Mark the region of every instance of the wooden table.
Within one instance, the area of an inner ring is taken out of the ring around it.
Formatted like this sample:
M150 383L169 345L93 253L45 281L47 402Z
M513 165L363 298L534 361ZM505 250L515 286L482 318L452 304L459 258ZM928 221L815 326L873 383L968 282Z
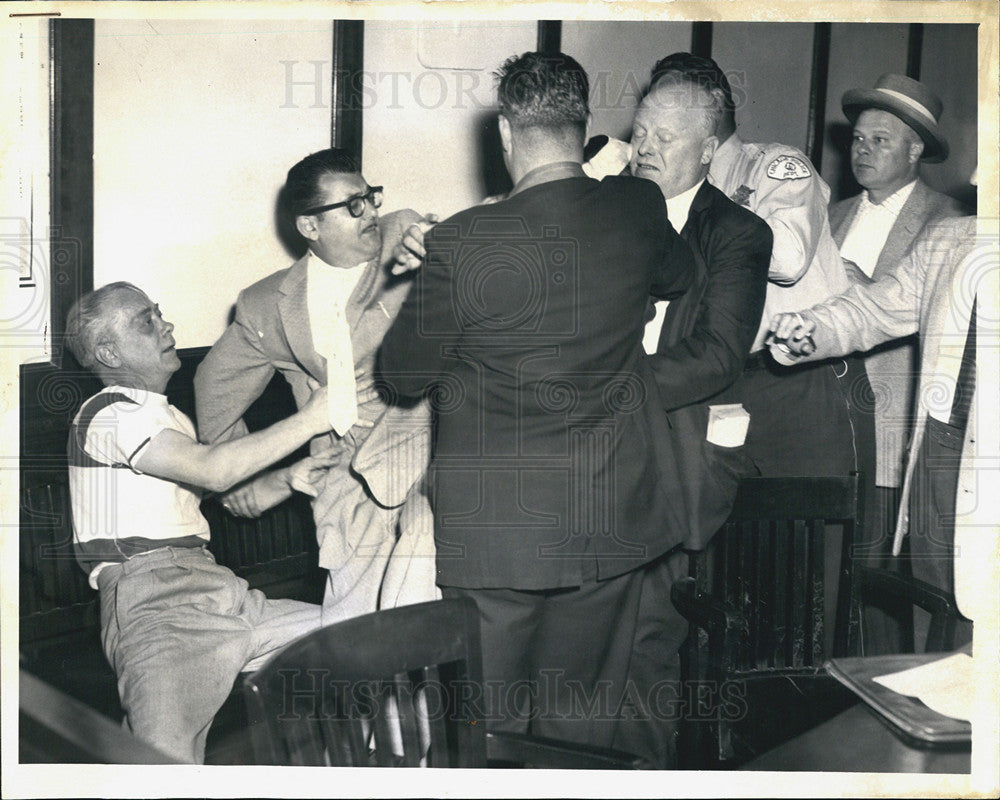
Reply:
M910 773L968 774L971 769L970 748L947 750L922 749L910 746L895 734L864 703L859 703L830 720L742 766L742 770L764 771Z

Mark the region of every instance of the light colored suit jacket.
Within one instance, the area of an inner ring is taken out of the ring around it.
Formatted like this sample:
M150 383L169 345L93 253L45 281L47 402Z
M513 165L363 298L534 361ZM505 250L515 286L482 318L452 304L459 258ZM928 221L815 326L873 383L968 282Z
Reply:
M855 286L840 296L802 312L802 316L817 323L812 336L817 350L804 360L815 360L865 351L882 343L919 332L921 353L916 417L906 465L896 536L897 544L909 527L908 503L916 461L926 424L930 404L941 398L940 381L936 372L938 355L949 315L963 314L967 329L970 303L969 298L953 297L952 286L956 272L975 244L976 217L964 217L933 222L917 240L908 255L875 283ZM962 471L971 469L971 439L974 434L971 425L963 448ZM960 486L969 483L960 478ZM978 397L984 387L977 387Z
M875 414L877 450L877 485L897 487L901 484L906 439L912 423L917 364L915 342L912 337L880 348L865 357L865 366L875 398ZM922 180L918 179L913 191L901 210L880 254L871 278L873 282L890 272L910 250L915 240L928 223L941 218L959 216L968 213L954 198L929 188ZM830 228L837 246L841 247L857 213L861 198L860 194L830 206Z
M305 404L316 384L326 385L326 361L314 348L307 305L307 260L304 256L290 267L274 273L243 290L237 300L234 320L198 367L195 381L197 419L200 438L206 442L231 439L247 433L242 416L262 392L278 369L290 384L298 408ZM342 439L331 433L312 440L312 453L338 450L367 484L373 498L386 507L401 505L411 487L423 474L430 457L429 410L426 401L399 405L378 399L359 406L359 416L376 421L370 430L355 425ZM364 272L346 307L355 367L365 371L358 390L373 383L375 355L410 288L412 276L395 278L387 271L392 249L407 226L420 217L414 211L400 211L382 217L383 247L380 259L372 262Z

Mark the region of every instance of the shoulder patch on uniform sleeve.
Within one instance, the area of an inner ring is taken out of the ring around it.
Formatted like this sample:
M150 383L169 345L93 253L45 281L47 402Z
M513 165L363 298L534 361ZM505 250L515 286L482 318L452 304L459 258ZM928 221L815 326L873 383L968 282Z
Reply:
M785 155L780 155L773 160L767 167L767 176L779 180L786 180L806 178L812 176L812 170L806 161L795 156Z

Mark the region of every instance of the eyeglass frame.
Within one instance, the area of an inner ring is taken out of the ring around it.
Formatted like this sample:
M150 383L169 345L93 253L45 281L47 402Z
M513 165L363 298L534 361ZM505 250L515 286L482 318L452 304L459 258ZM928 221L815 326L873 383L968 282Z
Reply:
M366 192L362 194L355 195L343 201L307 209L299 214L299 216L308 216L317 215L327 211L346 206L348 211L352 218L359 218L363 216L365 208L365 203L371 203L372 207L376 209L381 208L384 186L370 186ZM358 213L354 213L350 205L359 200L363 201Z

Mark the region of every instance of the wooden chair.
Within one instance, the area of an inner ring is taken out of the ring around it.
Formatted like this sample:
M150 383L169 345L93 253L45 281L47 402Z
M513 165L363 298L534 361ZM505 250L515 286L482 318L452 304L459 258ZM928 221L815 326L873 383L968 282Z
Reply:
M640 759L621 752L522 735L487 732L482 713L483 685L478 612L472 601L452 599L401 607L355 618L311 632L294 642L245 680L257 763L286 765L478 767L493 766L532 766L554 768L638 768Z
M855 568L851 608L852 620L850 632L853 637L848 649L852 652L860 652L860 621L865 607L872 605L882 608L896 609L901 605L909 611L914 607L921 608L931 616L926 641L922 642L924 652L948 652L955 649L957 627L961 616L953 594L911 576L881 568L860 565ZM903 624L904 635L902 645L902 653L916 652L911 619L909 624Z
M858 475L805 478L747 478L741 482L731 516L706 549L692 557L690 576L674 584L671 601L693 626L682 655L682 675L690 702L679 742L679 761L684 768L731 768L836 714L854 702L854 697L823 672L824 661L834 655L845 655L856 636L850 632L857 619L851 613L851 544L860 538L863 525L862 485ZM833 525L843 530L835 621L824 618L825 580L824 539ZM824 630L834 623L833 653L826 652Z

